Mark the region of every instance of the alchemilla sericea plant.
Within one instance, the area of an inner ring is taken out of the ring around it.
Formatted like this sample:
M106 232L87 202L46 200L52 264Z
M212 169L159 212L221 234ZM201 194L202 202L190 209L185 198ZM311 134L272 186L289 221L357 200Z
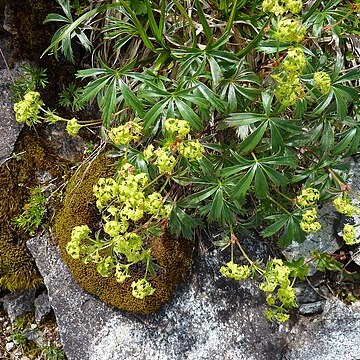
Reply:
M295 0L218 1L194 0L183 3L176 0L89 2L88 6L69 0L58 0L61 14L49 14L46 20L60 25L46 51L58 58L59 53L69 61L80 63L82 67L75 75L76 81L60 94L60 105L79 112L70 120L44 108L40 93L32 87L24 91L14 108L17 120L31 125L43 120L52 123L66 120L68 133L74 137L83 128L100 124L84 118L80 109L90 104L101 113L101 139L112 146L111 155L116 158L113 177L99 179L93 190L100 220L98 224L83 224L74 228L66 248L70 256L86 263L95 263L99 274L105 277L114 276L120 284L140 270L143 275L131 284L133 296L140 299L153 295L156 291L151 282L160 268L151 255L151 240L166 233L183 238L194 238L194 230L211 223L217 224L223 235L216 245L229 250L229 262L219 265L220 275L238 281L255 278L266 295L268 320L283 322L289 319L291 309L297 307L294 284L307 277L310 263L321 271L344 271L343 265L351 261L351 247L359 242L351 217L360 213L354 202L358 197L347 183L348 165L346 159L359 151L360 131L358 58L351 39L358 34L360 2L338 0L306 2ZM342 256L313 251L309 257L286 261L280 251L294 242L304 242L309 234L319 232L323 226L317 212L326 203L340 214L345 223L340 233L343 243ZM244 250L241 239L251 231L267 241L278 245L277 256L267 262L252 258ZM82 59L73 49L75 41L90 54Z

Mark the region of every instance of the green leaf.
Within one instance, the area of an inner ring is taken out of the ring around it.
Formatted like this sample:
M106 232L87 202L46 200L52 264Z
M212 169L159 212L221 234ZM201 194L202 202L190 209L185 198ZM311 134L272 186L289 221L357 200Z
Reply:
M183 199L184 203L192 204L196 204L195 205L206 199L212 195L218 190L218 186L210 186L212 187L207 187L207 188L200 191L194 193L190 195Z
M255 194L257 198L265 198L268 193L269 189L267 181L263 170L261 166L258 166L256 170L255 176L254 187Z
M283 233L278 240L278 245L283 248L285 248L291 244L294 239L295 228L294 219L291 217L287 222Z
M294 278L298 278L303 281L307 276L309 272L309 268L305 263L304 257L300 257L299 259L291 261L292 262L286 261L285 264L290 270L290 277Z
M269 122L267 121L266 121L258 127L240 144L239 149L242 153L247 153L252 151L259 143L262 139L268 127Z
M341 120L345 119L345 118L347 114L347 106L346 102L342 96L338 91L337 89L333 88L334 93L336 101L337 111L340 121Z
M168 99L165 99L155 104L146 114L143 120L143 126L145 131L149 130L154 124L158 119L161 113L162 114L168 103Z
M195 218L187 214L180 208L175 204L171 212L169 221L170 231L173 234L178 235L176 236L182 235L186 239L192 239L195 227L200 225L202 223Z
M315 250L312 254L315 259L314 261L316 265L316 269L322 272L325 272L326 270L335 271L341 271L343 267L343 264L331 257L329 254L325 253L321 253Z
M257 166L258 165L253 165L248 171L238 182L236 186L234 188L231 195L232 199L238 199L246 195L247 192L254 178Z
M238 57L241 58L245 57L248 53L256 47L262 39L264 31L265 31L270 22L272 18L272 16L269 16L266 22L258 33L253 40L249 43L248 43L246 47L239 52L237 54Z
M211 222L211 220L216 220L220 222L221 224L223 210L224 206L223 191L221 188L218 188L215 195L211 206L211 210L209 214L209 218Z
M285 176L280 173L274 169L267 165L263 164L262 163L262 168L266 174L269 179L270 179L272 183L278 186L284 185L288 182Z
M191 109L191 107L181 100L179 99L175 99L175 103L183 119L188 121L189 122L191 127L195 130L201 130L202 128L202 122L198 115Z
M120 79L119 80L119 87L122 95L127 106L128 106L136 112L140 117L144 117L145 113L143 107L141 103L132 91L127 85L125 82Z
M209 25L207 20L203 11L203 6L201 5L199 0L195 0L195 5L197 12L198 17L201 24L206 37L207 43L210 44L213 42L213 37L212 32Z
M265 237L269 237L273 235L279 231L286 224L289 219L289 216L286 214L278 214L276 220L277 221L260 232L261 236Z

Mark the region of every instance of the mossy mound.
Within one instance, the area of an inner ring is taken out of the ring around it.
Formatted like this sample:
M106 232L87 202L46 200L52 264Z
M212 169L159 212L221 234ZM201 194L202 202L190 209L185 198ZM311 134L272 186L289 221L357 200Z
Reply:
M178 284L184 280L190 266L192 253L192 247L189 242L169 236L163 236L152 241L150 245L153 257L161 268L154 277L148 280L156 290L154 294L142 300L134 298L131 293L131 282L138 279L144 274L135 274L121 285L116 281L114 276L102 277L96 270L96 265L92 263L85 264L79 260L75 260L67 254L65 247L70 238L73 227L86 224L90 226L99 222L99 213L95 206L95 199L92 188L100 177L110 176L113 171L105 157L101 156L90 165L87 169L85 164L82 170L73 176L68 185L63 207L55 217L54 234L59 242L62 258L68 265L76 281L88 292L95 295L101 300L111 306L127 311L140 314L150 314L160 309L172 296Z
M0 167L0 186L1 190L0 195L0 285L4 288L12 291L34 287L42 283L41 277L37 270L33 260L25 245L25 241L30 237L15 228L12 223L13 218L19 215L22 211L24 206L29 199L31 190L37 185L37 171L49 171L53 177L63 173L63 165L58 162L49 152L44 146L34 130L21 137L15 148L14 154L22 154L13 158Z

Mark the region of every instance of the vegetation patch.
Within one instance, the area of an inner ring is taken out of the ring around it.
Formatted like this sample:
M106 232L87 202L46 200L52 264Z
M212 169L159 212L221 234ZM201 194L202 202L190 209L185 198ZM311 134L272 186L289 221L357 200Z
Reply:
M148 246L151 250L151 254L159 269L156 274L151 280L152 285L155 290L153 295L140 299L133 296L131 283L143 277L143 269L139 267L132 271L131 276L122 283L117 282L114 276L101 276L97 269L97 264L92 262L85 263L73 258L66 250L73 228L87 224L94 233L98 230L101 217L95 203L96 198L93 193L93 188L100 178L111 176L114 172L114 168L110 166L111 162L105 156L101 156L88 166L85 164L69 181L63 207L56 216L54 227L55 236L59 243L62 257L68 265L77 282L87 291L97 296L107 304L131 312L143 314L149 314L161 308L171 297L178 284L184 280L191 264L192 248L191 242L176 238L168 233L152 238Z
M103 157L71 181L66 200L55 226L63 256L81 285L107 302L120 308L142 313L156 309L168 298L174 284L185 276L172 271L172 267L187 268L190 252L184 238L193 239L196 228L215 222L222 230L222 236L216 245L229 250L229 261L218 268L224 277L239 281L249 278L259 279L259 289L267 294L267 319L283 322L289 319L291 309L298 307L293 284L307 277L310 263L320 271L339 271L341 278L352 261L352 251L360 242L357 229L352 222L360 212L355 203L358 196L347 183L347 159L360 151L359 83L360 77L353 38L358 34L360 1L318 0L311 3L298 0L231 0L217 1L195 0L184 3L176 0L96 2L58 0L58 10L47 16L46 23L58 27L44 54L51 53L65 65L64 58L83 67L74 74L76 81L60 95L60 103L72 111L70 120L44 107L43 96L34 88L29 88L18 98L14 108L17 120L32 126L43 120L49 123L66 122L66 129L71 136L77 136L81 128L92 126L101 143L111 146L109 153L114 159L112 173ZM292 261L286 261L281 251L293 242L306 242L309 234L319 232L323 226L317 210L326 203L343 216L344 224L338 236L345 254L321 253L317 250ZM276 257L264 263L251 259L242 247L242 239L250 232L258 234L264 241L276 246ZM95 119L84 121L81 113L73 113L89 106L99 110ZM79 62L79 52L89 53Z
M42 283L42 279L37 270L34 262L24 243L40 224L40 214L45 212L44 198L37 189L37 200L41 200L42 209L38 208L39 202L35 207L34 202L35 198L31 196L35 188L39 185L38 178L39 172L48 172L54 177L64 175L65 165L57 160L51 155L50 150L46 148L35 131L29 131L19 139L14 151L13 157L0 167L0 186L2 190L0 195L0 285L4 288L10 290L17 290L34 287ZM15 223L21 226L16 227Z

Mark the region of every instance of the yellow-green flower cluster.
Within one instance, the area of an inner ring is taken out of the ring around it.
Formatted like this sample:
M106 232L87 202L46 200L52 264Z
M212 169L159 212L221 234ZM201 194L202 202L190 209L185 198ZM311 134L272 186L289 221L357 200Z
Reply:
M299 47L289 47L287 55L282 65L282 71L277 75L273 75L273 78L276 82L275 96L283 105L287 107L296 103L298 99L302 98L303 93L303 89L300 80L300 76L304 70L306 63L306 59L303 50Z
M164 144L156 149L152 144L148 145L143 152L143 156L146 161L152 161L157 167L160 173L171 173L173 170L177 162L177 152L191 162L201 159L205 151L199 140L189 140L185 139L186 135L190 132L190 125L188 121L170 118L165 120L164 126L167 132Z
M14 108L16 120L20 123L25 123L30 126L39 122L39 114L43 103L40 97L40 93L33 91L29 91L24 95L24 99L14 104Z
M290 274L290 270L288 266L284 265L282 259L272 259L267 265L267 267L263 275L263 282L259 285L259 289L265 292L272 293L267 296L267 302L271 309L266 309L265 312L267 318L272 321L276 320L283 323L289 319L289 315L286 310L297 306L295 293L289 278ZM276 305L277 300L281 305L279 306ZM274 293L277 288L276 295Z
M303 1L301 0L263 0L262 5L263 11L272 13L278 16L283 14L288 11L294 14L299 13L301 10L303 5Z
M199 160L203 157L204 149L200 142L197 140L189 140L187 141L183 141L178 143L177 147L179 154L180 154L190 161L194 161Z
M304 38L306 33L306 29L305 28L298 19L294 18L288 19L282 19L278 21L276 29L273 35L274 39L278 40L279 42L286 43L297 43L301 42Z
M342 235L344 242L348 245L353 245L359 242L356 238L355 227L349 224L345 224L342 231Z
M241 265L237 264L232 261L231 261L226 264L227 265L220 268L220 272L224 277L231 278L238 281L238 280L242 280L248 278L251 274L251 270L249 266Z
M155 290L148 281L144 278L142 278L135 282L136 281L133 282L131 286L133 290L132 289L132 294L135 298L142 299L147 296L152 295L155 291Z
M73 258L77 260L80 256L81 250L81 244L83 240L85 240L89 239L89 235L91 231L89 227L86 225L80 225L82 226L77 226L73 228L70 241L67 243L66 248L67 253Z
M164 125L166 130L171 133L182 138L184 138L190 131L190 126L189 121L172 118L168 118L167 120L166 118Z
M164 200L160 193L153 192L148 195L146 192L146 186L149 182L149 176L145 173L141 173L135 174L133 166L127 163L117 172L116 180L112 178L101 178L93 188L94 194L97 200L96 205L100 211L107 207L107 212L111 215L103 217L107 220L104 226L104 231L111 236L121 233L125 233L129 225L129 221L137 222L143 218L145 214L149 214L155 219L168 217L170 210L170 205L164 205ZM109 216L116 218L109 221Z
M120 256L126 256L127 265L132 265L144 260L151 255L149 251L143 248L143 240L139 235L134 232L128 232L122 235L115 236L112 240L113 249L116 254Z
M67 133L71 136L75 136L78 135L79 129L80 131L81 126L75 118L71 118L73 119L67 121L66 129Z
M157 166L160 173L170 173L174 168L176 163L176 159L169 150L159 147L153 152L156 157L154 164Z
M306 65L306 59L304 55L304 51L299 47L292 47L288 49L288 52L286 57L282 64L285 71L289 73L302 73Z
M318 88L323 95L327 95L330 92L331 88L331 79L329 75L325 72L321 72L315 72L313 76L314 82L315 87Z
M316 208L312 208L307 210L303 212L302 217L302 221L300 222L300 226L303 231L309 233L316 232L320 230L321 229L321 225L318 221Z
M273 78L276 82L276 87L274 92L275 96L279 102L283 105L287 107L296 103L302 96L303 89L300 80L299 76L295 74L290 74L282 73L282 77L278 75L274 75Z
M129 269L131 265L129 264L125 264L117 263L115 267L115 276L116 280L118 283L122 283L126 281L126 279L130 278L131 277Z
M129 143L138 141L140 137L142 131L142 127L137 123L133 121L129 121L123 125L121 125L117 127L112 128L109 132L109 138L112 143L117 146L124 145L128 145Z
M352 204L350 198L347 196L338 196L337 198L333 200L333 203L337 212L338 212L347 216L353 216L355 213L356 215L360 214L360 209Z
M113 274L112 273L116 263L114 258L110 255L106 257L101 259L102 260L98 262L97 266L97 270L100 275L104 277L108 277Z
M73 229L71 238L66 247L67 252L76 260L83 254L82 260L86 263L92 262L97 264L97 271L103 278L114 275L118 283L124 283L130 276L130 267L142 261L147 266L151 257L151 250L144 248L144 240L148 235L142 231L137 223L146 216L146 220L162 221L170 216L171 204L164 204L165 200L159 192L154 192L148 187L150 180L146 173L136 173L134 167L128 163L124 163L113 178L101 178L93 188L94 195L97 200L96 205L102 213L103 227L101 232L96 233L95 240L89 237L90 230L87 225L79 226ZM154 290L145 278L133 283L133 295L140 299L153 294ZM100 240L100 233L103 238Z
M298 205L302 207L307 207L314 206L316 203L320 198L320 194L318 190L313 188L305 188L304 190L303 188L301 195L297 196L296 200Z

